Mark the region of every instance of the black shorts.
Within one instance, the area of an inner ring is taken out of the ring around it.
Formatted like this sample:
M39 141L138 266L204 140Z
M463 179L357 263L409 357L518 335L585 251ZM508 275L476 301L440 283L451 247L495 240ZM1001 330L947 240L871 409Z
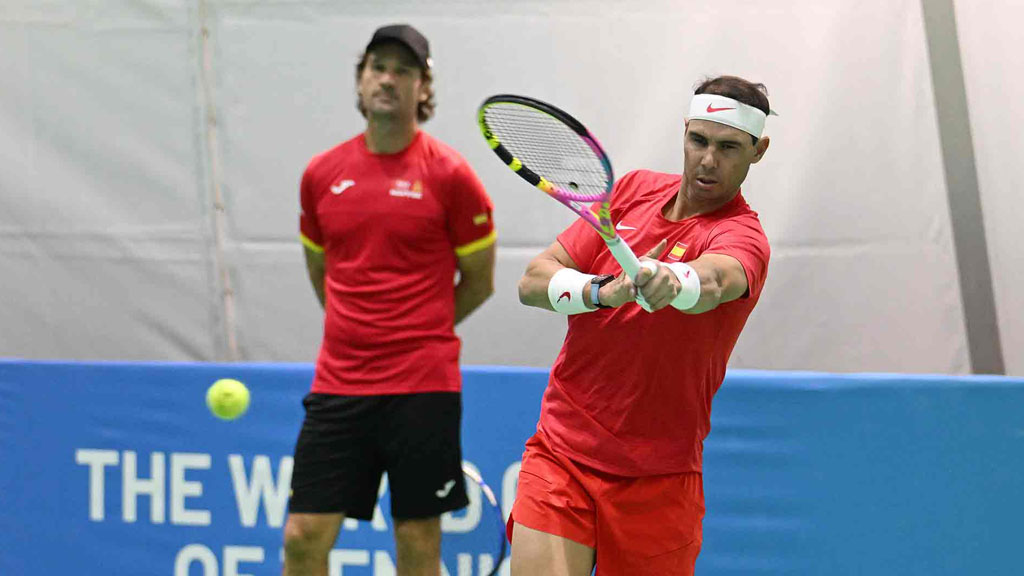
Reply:
M465 507L468 503L461 465L460 431L461 397L460 393L438 392L401 395L371 396L345 396L310 393L303 399L306 415L296 444L289 511L293 513L342 513L355 519L370 520L377 500L382 473L388 472L392 516L401 519L427 518Z

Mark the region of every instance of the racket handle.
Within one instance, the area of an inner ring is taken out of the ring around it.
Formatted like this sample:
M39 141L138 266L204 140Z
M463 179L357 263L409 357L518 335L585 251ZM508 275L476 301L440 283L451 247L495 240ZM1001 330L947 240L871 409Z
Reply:
M627 243L617 236L611 240L606 241L609 249L613 256L619 263L623 270L631 279L635 281L642 267L642 264ZM637 295L637 302L646 312L653 312L638 290Z
M613 256L630 278L635 281L641 268L641 263L627 243L620 237L617 236L607 242L608 247Z
M634 281L645 264L650 264L649 262L641 262L636 256L632 250L624 240L617 236L607 243L609 250L622 267L622 268ZM637 301L646 311L651 312L651 310L641 294L637 293ZM655 272L656 268L651 271Z

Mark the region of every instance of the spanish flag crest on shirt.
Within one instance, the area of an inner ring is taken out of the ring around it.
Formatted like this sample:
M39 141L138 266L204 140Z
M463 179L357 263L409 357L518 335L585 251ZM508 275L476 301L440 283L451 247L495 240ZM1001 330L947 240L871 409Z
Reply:
M687 248L687 244L678 241L670 251L668 255L668 259L675 261L680 261L684 254Z

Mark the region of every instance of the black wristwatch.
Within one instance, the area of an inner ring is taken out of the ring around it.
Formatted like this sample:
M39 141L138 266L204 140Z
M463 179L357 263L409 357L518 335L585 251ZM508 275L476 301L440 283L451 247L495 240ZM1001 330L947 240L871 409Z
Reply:
M598 308L612 308L599 302L599 288L604 285L610 282L614 279L613 275L604 274L606 275L598 275L591 279L590 287L591 303Z

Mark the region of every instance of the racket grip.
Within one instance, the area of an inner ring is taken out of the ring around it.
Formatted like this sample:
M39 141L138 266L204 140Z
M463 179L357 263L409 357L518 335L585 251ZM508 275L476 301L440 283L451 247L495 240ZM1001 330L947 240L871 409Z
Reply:
M642 267L641 263L627 243L617 236L611 240L606 241L609 249L613 256L619 263L623 270L631 279L635 281ZM646 312L653 312L649 306L638 291L637 296L637 302Z
M607 242L608 247L613 256L622 268L631 279L635 280L641 269L641 263L627 243L620 237L617 236Z

